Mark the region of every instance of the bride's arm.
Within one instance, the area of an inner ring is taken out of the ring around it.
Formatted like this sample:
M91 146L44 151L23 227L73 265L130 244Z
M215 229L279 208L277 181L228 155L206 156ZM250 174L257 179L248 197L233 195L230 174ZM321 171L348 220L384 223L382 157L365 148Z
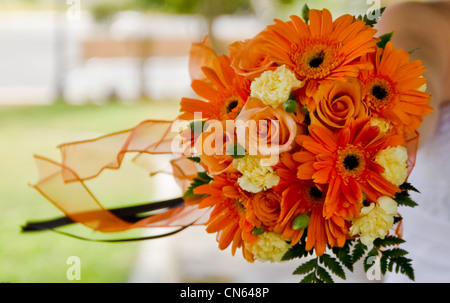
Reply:
M418 49L411 54L411 60L418 59L422 60L427 70L424 76L428 79L427 88L427 92L431 94L431 101L430 105L435 109L432 113L425 117L419 130L421 138L420 145L425 144L434 129L437 121L439 105L445 101L450 101L450 1L421 3L417 2L405 2L388 6L379 21L377 27L380 35L394 31L392 40L396 48L402 48L407 51Z

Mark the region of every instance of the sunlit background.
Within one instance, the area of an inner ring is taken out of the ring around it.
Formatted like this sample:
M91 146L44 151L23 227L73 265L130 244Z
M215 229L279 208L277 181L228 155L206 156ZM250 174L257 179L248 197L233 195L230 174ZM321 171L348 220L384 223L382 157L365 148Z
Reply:
M291 14L299 14L305 0L126 0L122 1L64 0L0 0L0 282L169 282L200 281L204 282L297 281L299 277L291 277L294 264L247 264L239 253L233 258L229 250L219 251L213 235L207 235L202 227L194 227L173 237L154 241L112 244L81 241L50 232L22 234L20 228L27 220L46 219L62 215L58 210L30 186L38 177L32 155L39 154L58 160L59 156L56 146L60 143L89 138L132 127L145 119L174 119L178 113L178 103L181 97L192 96L187 66L190 43L201 41L204 35L209 33L218 52L223 53L230 42L252 37L275 18L286 19ZM170 185L155 183L146 173L126 166L123 173L135 176L126 184L114 182L114 176L106 177L111 183L101 186L100 195L112 205L121 205L160 198L171 198L174 192ZM364 0L332 1L307 1L311 8L328 8L336 16L345 13L357 15L366 13L371 6ZM79 280L71 280L68 272L72 255L80 259L81 273ZM142 233L134 230L133 235Z

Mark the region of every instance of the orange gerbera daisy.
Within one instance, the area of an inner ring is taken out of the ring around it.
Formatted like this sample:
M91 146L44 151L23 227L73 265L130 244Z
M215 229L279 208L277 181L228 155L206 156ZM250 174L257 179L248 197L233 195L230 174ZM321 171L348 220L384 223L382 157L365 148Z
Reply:
M235 174L223 174L215 176L209 184L201 185L194 189L194 194L207 195L207 197L203 198L199 204L199 208L213 207L209 219L206 224L207 226L206 231L210 233L217 233L217 240L222 251L232 244L232 255L234 255L237 248L242 248L244 257L249 261L253 261L253 255L246 248L244 244L255 241L257 237L251 234L253 226L246 220L245 207L246 201L250 197L240 189L237 180L238 176Z
M284 238L290 240L292 245L296 244L301 238L305 230L297 230L293 229L293 221L298 215L305 214L311 217L307 228L306 245L306 250L310 250L314 248L318 256L322 255L325 250L328 243L331 247L344 245L348 231L348 224L340 217L334 215L329 218L324 218L323 213L323 207L325 199L327 187L318 185L311 180L300 180L296 178L298 164L292 159L292 155L284 153L279 161L283 163L277 171L281 179L286 181L286 186L282 193L280 220L278 224L274 227L274 231L281 233ZM288 179L293 180L288 183Z
M346 76L356 77L360 69L371 68L370 64L361 62L361 57L368 53L375 51L376 41L374 37L376 30L350 15L343 15L333 22L331 13L325 9L321 10L310 10L309 18L310 24L306 24L299 16L290 16L291 21L285 22L275 19L275 24L270 26L261 34L266 40L265 48L272 61L280 65L285 65L296 74L300 80L308 80L306 90L307 95L311 96L316 90L319 82L328 79L336 79L345 81Z
M420 126L423 116L429 114L433 109L428 105L430 97L427 93L417 90L427 82L422 76L425 70L421 60L409 61L409 54L403 50L395 50L392 43L388 42L384 49L378 48L377 52L366 56L365 62L373 63L375 69L361 71L359 78L364 86L364 100L373 116L387 119L394 125L401 128L408 134L413 134L416 129Z
M304 150L293 154L293 159L303 164L298 167L298 178L307 180L311 179L320 184L328 184L328 190L324 203L323 215L327 218L331 218L335 214L347 220L358 217L361 203L365 192L367 200L375 202L381 196L393 196L400 189L381 176L385 169L374 161L375 155L381 150L389 146L396 146L403 142L402 137L389 134L381 134L379 127L371 126L369 118L354 120L350 120L346 127L335 133L320 125L313 125L309 127L310 136L299 135L296 141L303 146Z
M182 98L180 111L183 113L179 116L180 119L191 120L195 118L194 113L202 113L202 119L226 120L234 119L239 111L243 106L250 94L250 81L244 77L237 74L231 66L231 61L228 56L223 55L213 60L212 66L215 68L205 67L201 68L206 77L206 80L193 80L191 86L198 96L206 99L206 101L188 98Z

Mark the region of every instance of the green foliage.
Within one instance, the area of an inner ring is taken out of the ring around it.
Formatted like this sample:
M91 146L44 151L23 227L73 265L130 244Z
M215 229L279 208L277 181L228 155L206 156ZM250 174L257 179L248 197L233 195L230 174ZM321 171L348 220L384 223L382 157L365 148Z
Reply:
M394 199L398 204L400 206L405 206L414 207L418 205L415 201L412 200L408 192L410 190L412 190L418 192L418 190L411 185L409 184L404 184L399 188L403 190L395 195Z
M359 15L357 18L363 21L368 25L372 27L377 23L378 19L370 17L366 14L364 15ZM385 7L381 8L380 7L379 13L380 18L385 9Z
M191 1L181 0L135 0L139 8L153 10L158 10L170 13L190 14L198 12L202 1L195 1L189 0Z
M366 273L373 265L373 261L372 263L370 260L378 255L378 250L375 248L377 247L373 247L367 254L364 260L364 269Z
M204 120L194 120L196 121L192 121L189 125L191 132L192 133L196 135L199 135L204 132L203 131L207 129L208 125L206 121Z
M333 247L332 250L335 255L338 259L348 270L353 271L353 260L352 256L350 252L350 241L347 241L343 247Z
M282 258L282 261L293 260L291 259L299 258L303 258L308 256L309 255L313 254L312 250L307 251L305 248L305 244L306 244L305 238L306 232L304 232L304 235L300 241L296 244L290 247L290 248L285 254Z
M331 276L326 269L318 265L316 268L316 275L319 280L318 282L331 283L333 283L334 282Z
M317 266L318 260L317 258L313 258L299 266L293 273L293 274L298 275L303 275L315 270L316 266Z
M343 279L346 279L346 276L342 266L341 265L339 261L335 258L327 254L323 254L320 258L320 259L327 268L331 270L332 273L339 277Z
M369 262L371 257L376 257L380 258L380 269L382 274L385 275L387 271L392 272L395 270L396 273L400 273L404 274L413 281L415 279L414 270L411 263L413 261L405 256L409 253L407 251L396 246L406 242L402 239L392 235L386 237L383 239L375 239L373 247L367 254L364 264L364 270L367 272L372 266L374 262ZM358 256L362 248L361 247L362 243L358 241ZM390 246L395 246L395 247L387 249Z
M245 155L245 150L243 146L238 143L233 143L235 144L230 144L226 149L226 153L232 157L236 159L243 158Z
M294 3L294 0L280 0L280 3L284 5L290 5Z
M192 157L187 157L187 159L192 161L196 163L200 163L201 161L200 157L196 156L190 156Z
M407 182L403 183L400 187L400 189L401 189L405 191L411 190L416 192L419 193L420 193L418 189L416 188L411 184Z
M311 259L305 262L298 267L293 273L295 275L305 275L305 277L299 282L304 283L334 283L333 279L327 268L334 274L343 279L345 279L345 273L341 265L337 259L327 254L323 254L322 256ZM320 265L323 264L323 266Z
M109 21L116 13L125 10L134 8L131 2L115 2L111 1L109 2L101 2L93 5L91 9L92 17L93 15L94 20L100 23Z
M258 235L263 234L265 230L264 229L262 226L257 228L255 227L253 228L252 233L254 235Z
M194 193L194 189L199 186L202 185L207 184L211 181L214 180L205 172L198 172L197 175L198 177L193 179L193 181L186 191L183 196L183 198L189 197L195 195Z
M291 247L281 260L291 260L296 258L307 259L293 271L293 275L305 275L300 283L333 283L333 275L345 280L346 278L344 267L353 273L353 268L354 264L364 257L364 269L367 273L374 265L374 259L379 257L382 275L386 274L387 271L405 274L412 280L414 280L414 271L411 264L411 259L407 258L407 251L397 246L405 242L406 241L390 234L383 239L376 239L370 251L359 239L352 240L348 240L343 247L334 247L330 249L331 254L326 253L319 257L307 258L313 251L305 251L305 237L299 243Z
M386 45L391 39L393 35L394 32L389 32L391 33L387 33L379 37L380 41L377 44L377 46L384 49Z
M345 279L345 274L343 266L352 270L351 257L349 253L350 247L347 242L342 248L337 247L332 249L334 256L328 254L324 254L321 256L310 259L297 267L293 273L295 275L305 275L300 282L303 283L332 283L333 279L327 269L332 273L340 278ZM306 241L305 241L307 232L305 231L302 238L299 242L291 247L282 258L283 261L290 260L297 258L303 259L313 254L313 250L308 251L305 249Z
M410 55L419 50L420 48L417 47L413 49L409 51L408 52L409 56Z
M301 15L305 22L306 23L308 24L309 22L309 12L310 10L307 4L305 4L302 9L301 14Z
M394 245L398 245L406 242L406 241L400 238L393 236L387 236L383 239L377 238L374 242L374 246L379 247L385 247Z
M362 257L363 257L367 249L367 247L358 239L356 242L356 243L353 248L352 257L352 263L354 264Z
M301 265L295 270L293 274L302 275L307 275L299 282L304 283L325 283L323 282L331 283L333 282L332 278L325 268L319 265L319 258L317 257L306 262Z
M403 218L400 216L394 216L394 224L396 224L400 222L400 220L401 222Z
M311 272L311 273L305 276L300 282L301 283L323 283L323 281L322 281L317 277L315 272Z
M411 264L411 259L402 256L398 257L388 258L383 256L381 260L382 260L383 267L381 267L382 274L383 273L385 273L388 269L391 273L392 272L394 271L394 266L395 264L395 272L404 274L410 279L413 281L415 280L415 277L413 268Z
M210 14L214 15L227 14L232 14L238 12L245 12L251 10L251 4L249 0L217 0L213 1L209 0L134 0L141 9L156 10L169 13L186 14Z
M406 250L396 247L389 249L385 249L385 247L400 244L406 241L393 236L384 238L386 240L377 241L379 242L374 244L381 256L380 261L380 267L382 274L386 274L387 271L392 272L395 270L396 273L401 273L406 275L409 279L414 280L415 278L414 271L411 262L413 261L405 256L409 253Z

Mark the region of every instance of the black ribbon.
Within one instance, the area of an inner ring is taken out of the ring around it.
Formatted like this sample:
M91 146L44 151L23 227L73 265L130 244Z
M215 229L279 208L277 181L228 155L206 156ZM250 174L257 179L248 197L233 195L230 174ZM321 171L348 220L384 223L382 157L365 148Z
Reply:
M25 226L22 226L22 232L30 232L50 230L64 235L83 240L101 242L123 242L143 240L154 239L172 235L181 231L195 223L195 221L185 226L183 226L173 231L166 233L157 235L133 238L113 239L92 239L79 236L55 229L56 228L75 223L77 223L67 217L62 217L49 220L32 222L27 222ZM134 223L144 218L152 216L149 212L163 209L167 209L178 207L184 205L184 200L181 198L175 198L169 200L154 202L133 206L110 209L108 210L121 219L130 223Z

